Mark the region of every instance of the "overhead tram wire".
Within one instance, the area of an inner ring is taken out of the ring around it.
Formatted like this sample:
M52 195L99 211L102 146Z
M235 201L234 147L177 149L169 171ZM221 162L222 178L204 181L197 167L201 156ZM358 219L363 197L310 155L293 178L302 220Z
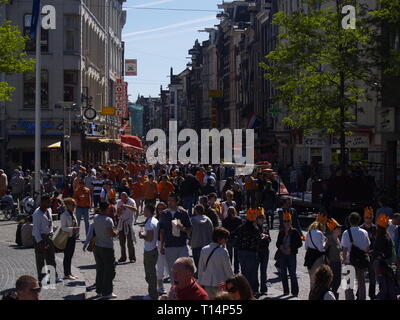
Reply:
M221 11L220 10L200 9L180 8L169 8L149 7L143 7L127 6L123 6L122 10L123 9L127 9L148 10L169 11L198 12L213 12L217 13ZM92 5L89 7L111 7L113 6L97 5ZM60 3L62 4L58 4L55 6L70 6L70 4L64 3ZM21 0L18 2L27 2L32 3L32 0Z

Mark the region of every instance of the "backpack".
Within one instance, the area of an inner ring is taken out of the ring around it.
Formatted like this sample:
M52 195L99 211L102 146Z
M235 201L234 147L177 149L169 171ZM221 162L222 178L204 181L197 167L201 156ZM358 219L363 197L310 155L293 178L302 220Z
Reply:
M370 263L370 257L368 253L362 250L353 243L353 239L351 231L351 228L348 229L350 240L352 244L350 255L350 262L353 266L361 269L368 268L368 267Z

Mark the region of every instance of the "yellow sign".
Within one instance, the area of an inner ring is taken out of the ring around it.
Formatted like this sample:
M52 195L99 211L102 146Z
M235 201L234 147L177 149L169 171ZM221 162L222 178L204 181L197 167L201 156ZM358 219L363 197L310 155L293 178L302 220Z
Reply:
M101 115L108 116L112 116L116 114L116 108L112 107L103 107L101 113Z
M223 91L219 90L209 90L208 93L208 97L213 98L223 98Z

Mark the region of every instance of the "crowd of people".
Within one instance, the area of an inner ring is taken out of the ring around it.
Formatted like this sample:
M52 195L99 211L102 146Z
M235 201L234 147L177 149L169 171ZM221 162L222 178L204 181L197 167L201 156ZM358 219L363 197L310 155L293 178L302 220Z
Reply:
M305 262L310 278L309 300L338 300L343 267L348 265L353 268L358 284L357 299L366 300L365 278L369 277L369 299L397 300L400 271L400 214L383 209L377 211L375 221L373 209L367 207L362 218L357 212L348 216L349 226L343 226L325 214L319 214L306 233L302 231L298 215L289 197L282 200L278 198L280 184L277 174L268 166L259 168L248 176L236 176L233 168L222 166L182 165L160 165L152 166L132 161L113 161L105 164L85 165L79 160L68 171L66 179L57 182L48 175L41 183L43 193L39 206L32 215L32 221L25 221L21 227L31 226L39 286L44 276L42 269L45 264L56 268L55 251L64 251L64 279L75 280L71 267L77 241L83 233L80 229L83 218L85 233L83 250L93 253L96 264L96 298L107 299L116 298L113 283L119 263L136 263L135 244L144 240L143 262L148 290L147 300L254 300L268 292L267 275L272 238L270 232L274 228L279 230L274 259L282 286L282 295L298 296L300 291L297 270L297 256L301 247L306 250ZM10 181L33 181L29 173L17 167ZM7 176L0 169L0 197L9 191ZM25 191L11 187L11 195L17 199L23 197ZM116 261L114 239L120 240L121 256ZM53 217L60 217L61 227L54 234ZM353 290L349 287L342 299L356 299ZM168 293L164 289L164 278L169 278L172 285ZM142 215L145 221L136 235L133 227L141 221ZM90 213L95 217L90 225ZM56 282L62 281L57 273Z

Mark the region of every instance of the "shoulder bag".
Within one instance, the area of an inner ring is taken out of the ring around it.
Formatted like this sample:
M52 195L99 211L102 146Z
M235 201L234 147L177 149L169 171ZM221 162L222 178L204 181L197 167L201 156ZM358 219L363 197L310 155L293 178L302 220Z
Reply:
M350 262L353 266L361 269L368 268L368 267L370 263L370 258L368 253L362 250L353 243L353 239L351 231L351 228L349 228L348 231L350 239L352 245L350 255Z
M317 259L324 255L324 252L320 252L317 248L316 250L317 247L313 241L311 233L312 230L310 230L309 233L310 239L314 247L315 248L308 248L306 252L304 266L305 266L309 269L311 269Z

